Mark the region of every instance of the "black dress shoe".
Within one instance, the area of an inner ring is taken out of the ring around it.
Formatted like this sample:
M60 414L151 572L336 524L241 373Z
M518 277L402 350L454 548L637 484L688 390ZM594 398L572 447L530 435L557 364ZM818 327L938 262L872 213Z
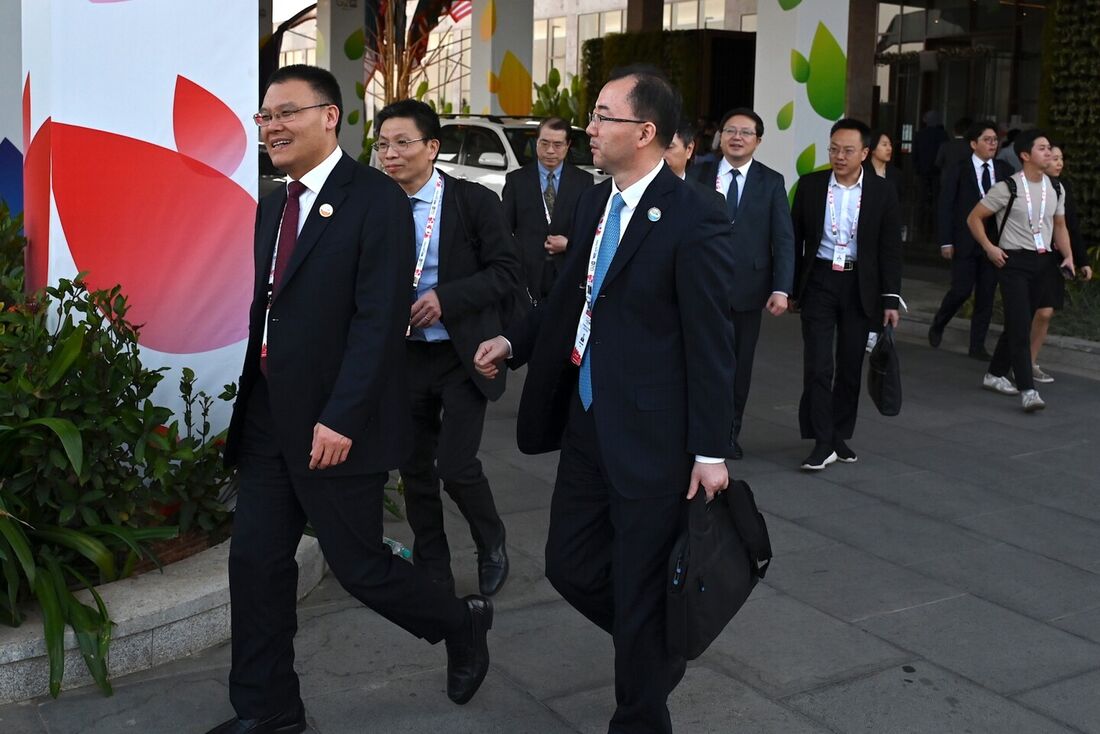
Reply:
M743 459L744 454L742 448L737 440L734 440L732 448L731 458L735 460L739 460Z
M818 441L810 455L802 462L801 469L809 471L819 471L837 460L837 455L830 444Z
M969 349L968 356L974 359L984 361L988 361L992 359L992 355L983 346L975 349Z
M298 734L305 731L307 727L304 706L300 700L296 708L288 711L257 719L243 719L235 718L225 722L208 731L207 734Z
M492 627L493 609L491 601L481 596L473 595L464 598L469 614L469 619L460 630L447 637L445 642L448 656L447 675L447 695L455 703L461 705L466 703L474 696L484 679L489 668L489 654L487 644L487 632Z
M833 447L838 461L845 463L854 463L859 459L854 451L849 448L842 438L835 439Z
M943 332L942 329L937 329L934 325L929 328L928 335L928 341L933 348L938 348L942 341Z
M505 547L505 535L502 528L500 544L483 554L479 552L478 557L478 566L479 588L481 594L487 596L494 596L503 585L508 575L509 569L509 562Z

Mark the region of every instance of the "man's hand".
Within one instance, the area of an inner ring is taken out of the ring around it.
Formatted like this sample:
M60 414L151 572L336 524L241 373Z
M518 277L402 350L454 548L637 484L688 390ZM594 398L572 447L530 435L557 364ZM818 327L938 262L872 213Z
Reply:
M1070 273L1070 278L1076 276L1077 272L1075 268L1073 259L1072 255L1064 257L1064 258L1060 265L1060 269L1064 269L1068 268Z
M314 426L312 447L310 453L309 469L325 469L342 463L346 460L352 444L352 440L319 423Z
M704 463L696 461L693 466L686 499L691 500L696 494L701 485L706 494L707 501L712 500L717 493L726 489L729 483L728 471L724 462L712 463Z
M789 304L788 297L778 293L772 293L766 304L766 309L774 316L778 316L786 312Z
M417 328L426 328L438 322L441 317L441 305L434 289L428 291L413 304L411 309L410 326Z
M1090 281L1092 279L1093 273L1091 266L1085 265L1080 268L1078 272L1081 278L1086 281Z
M1001 248L997 246L993 246L992 248L987 248L985 251L988 258L997 268L1003 268L1008 258L1006 252Z
M883 323L884 326L889 325L895 327L897 326L900 320L900 313L898 309L885 309Z
M474 366L480 374L488 379L494 379L499 371L499 366L509 355L510 349L508 341L502 336L497 336L480 344L475 353Z
M549 235L546 239L544 247L549 254L559 254L565 251L568 245L568 238L562 235Z
M940 248L941 257L947 260L952 260L954 252L954 245L945 245Z

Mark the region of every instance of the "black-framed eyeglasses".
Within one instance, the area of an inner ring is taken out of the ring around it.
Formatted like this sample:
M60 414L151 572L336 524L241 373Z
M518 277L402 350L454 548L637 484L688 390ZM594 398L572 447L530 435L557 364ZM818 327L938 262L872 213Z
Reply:
M293 120L298 112L311 109L332 106L334 103L327 102L308 106L278 111L271 113L257 112L251 117L258 127L264 127L270 124L274 121L281 123L289 122Z
M371 145L373 150L384 155L392 147L400 153L406 152L411 144L418 142L423 142L431 139L427 137L421 137L423 138L407 140L403 139L392 142L377 142Z
M590 120L597 125L607 122L645 124L648 120L621 118L617 118L603 115L593 110L590 114Z

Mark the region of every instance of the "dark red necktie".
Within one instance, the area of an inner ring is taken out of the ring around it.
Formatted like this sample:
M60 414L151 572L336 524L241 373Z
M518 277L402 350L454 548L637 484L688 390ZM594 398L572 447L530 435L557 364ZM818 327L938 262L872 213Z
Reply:
M307 188L298 181L291 181L288 185L288 196L279 230L273 276L268 297L268 309L270 309L272 299L279 287L293 253L296 243L299 217L300 213L300 196ZM267 345L263 344L260 363L261 372L267 376ZM269 318L269 314L265 313L265 318Z

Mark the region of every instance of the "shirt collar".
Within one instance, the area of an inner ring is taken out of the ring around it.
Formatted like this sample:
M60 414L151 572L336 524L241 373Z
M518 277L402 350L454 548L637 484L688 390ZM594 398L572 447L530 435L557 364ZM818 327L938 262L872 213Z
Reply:
M556 178L560 178L560 174L562 167L561 163L557 168L552 170L547 168L540 161L536 161L540 176L540 180L545 181L548 174L554 173Z
M625 207L632 210L638 205L642 196L649 185L655 178L665 164L662 158L655 167L647 174L624 190L620 191L612 177L612 188L611 193L613 198L615 194L619 194L623 199Z
M307 189L315 194L319 193L327 179L343 155L341 148L338 145L322 162L301 177L299 180Z
M734 169L734 166L723 156L720 161L717 175L722 176ZM736 167L743 179L747 176L749 169L754 161L752 157L742 166Z
M844 189L861 189L866 168L861 165L859 177L856 183L850 186L844 186L838 182L835 176L835 172L830 172L829 186L830 188L834 186Z
M431 204L434 196L434 189L436 182L440 177L439 171L433 168L432 174L424 185L414 194L409 198L421 201Z
M975 169L980 170L985 164L989 163L992 170L992 157L989 161L984 161L979 157L975 154L972 153L972 162Z

